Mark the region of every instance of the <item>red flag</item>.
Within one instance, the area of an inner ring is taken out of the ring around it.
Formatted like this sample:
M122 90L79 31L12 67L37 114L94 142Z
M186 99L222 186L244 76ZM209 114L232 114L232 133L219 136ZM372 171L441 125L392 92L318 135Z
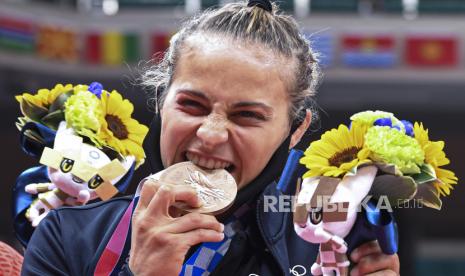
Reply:
M89 63L93 64L97 64L100 63L101 59L101 39L99 34L93 33L91 33L87 35L86 40L86 59Z
M458 62L458 57L457 40L455 37L435 36L417 36L408 37L406 43L406 61L409 65L418 66L455 66Z
M158 61L164 58L164 52L168 49L171 36L171 33L165 32L167 33L157 33L152 36L152 57Z

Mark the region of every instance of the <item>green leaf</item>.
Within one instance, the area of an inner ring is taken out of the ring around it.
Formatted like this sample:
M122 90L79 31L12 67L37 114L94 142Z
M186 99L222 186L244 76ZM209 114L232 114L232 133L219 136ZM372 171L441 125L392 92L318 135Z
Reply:
M27 123L31 121L26 117L18 117L19 124L20 123L22 124L20 125L25 125Z
M19 131L21 131L24 126L28 121L26 117L17 117L18 121L14 123Z
M39 134L34 131L30 129L29 129L25 131L24 134L29 140L32 140L37 142L41 144L45 144L45 142L43 138Z
M410 177L404 176L397 176L389 174L386 174L377 176L374 180L372 187L369 193L371 195L375 198L379 198L382 196L386 196L390 202L391 206L398 206L404 202L409 200L414 197L417 191L417 185L414 180Z
M57 110L53 112L48 114L41 119L41 122L48 127L54 130L57 130L60 122L65 120L64 116L64 112L61 110Z
M435 187L434 186L435 181L432 181L418 185L418 189L417 193L414 198L421 201L421 203L427 207L432 208L438 210L440 210L442 206L442 201L440 200L439 193Z
M420 169L421 169L421 172L412 176L418 184L421 184L429 182L434 180L437 178L435 172L434 167L428 164L423 164Z
M35 121L38 121L49 112L48 111L47 109L40 106L38 106L24 99L22 99L20 106L21 110L23 114L24 115Z
M49 109L49 112L54 112L58 110L64 110L64 105L68 98L73 95L73 90L70 90L70 91L60 94L54 101L51 105Z
M358 166L354 166L351 170L347 172L347 175L356 175L358 168Z

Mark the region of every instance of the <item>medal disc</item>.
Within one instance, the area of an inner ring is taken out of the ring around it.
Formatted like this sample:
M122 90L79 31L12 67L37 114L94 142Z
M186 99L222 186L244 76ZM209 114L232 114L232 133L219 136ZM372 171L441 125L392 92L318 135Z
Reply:
M197 194L202 203L202 206L198 208L193 208L184 203L176 203L175 206L188 212L195 212L216 215L226 211L233 203L237 193L237 185L232 175L223 169L205 170L197 166L191 162L183 162L172 165L160 173L160 181L176 185L188 185L194 188L197 192Z

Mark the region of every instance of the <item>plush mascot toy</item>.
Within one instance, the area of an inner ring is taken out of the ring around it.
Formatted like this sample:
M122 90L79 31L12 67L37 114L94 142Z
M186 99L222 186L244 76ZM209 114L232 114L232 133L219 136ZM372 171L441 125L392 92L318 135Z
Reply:
M14 217L16 234L21 243L26 246L34 229L48 213L52 209L62 206L70 206L83 205L93 200L107 200L126 189L131 179L135 168L143 162L145 157L142 147L142 142L148 130L146 126L140 124L131 117L133 109L133 105L116 91L106 92L98 82L90 85L57 85L52 90L42 89L35 95L25 93L17 97L23 116L18 119L17 127L20 131L20 143L26 153L39 159L40 166L28 169L18 177L14 191Z
M350 127L342 125L323 134L320 140L312 142L305 152L292 152L278 186L281 191L289 190L286 182L299 161L308 169L297 183L296 196L293 221L295 232L305 241L319 245L319 253L311 268L312 275L348 275L350 263L347 256L351 249L369 240L376 239L385 254L396 254L398 246L397 229L393 214L393 208L414 199L416 205L421 205L439 210L442 204L440 197L448 194L458 180L454 173L441 167L450 163L443 150L444 141L430 141L427 129L420 123L413 124L407 121L399 120L391 113L380 111L366 111L352 115ZM358 245L352 241L357 235L366 241L356 241Z

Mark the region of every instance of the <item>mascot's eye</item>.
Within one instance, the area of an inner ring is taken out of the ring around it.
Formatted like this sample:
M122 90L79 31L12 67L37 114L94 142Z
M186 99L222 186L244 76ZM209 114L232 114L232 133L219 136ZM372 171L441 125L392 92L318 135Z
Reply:
M320 208L315 208L317 209L312 209L310 212L310 219L311 223L316 225L317 224L321 222L322 218L322 209Z
M83 183L84 181L76 176L74 175L72 175L72 180L77 183Z

